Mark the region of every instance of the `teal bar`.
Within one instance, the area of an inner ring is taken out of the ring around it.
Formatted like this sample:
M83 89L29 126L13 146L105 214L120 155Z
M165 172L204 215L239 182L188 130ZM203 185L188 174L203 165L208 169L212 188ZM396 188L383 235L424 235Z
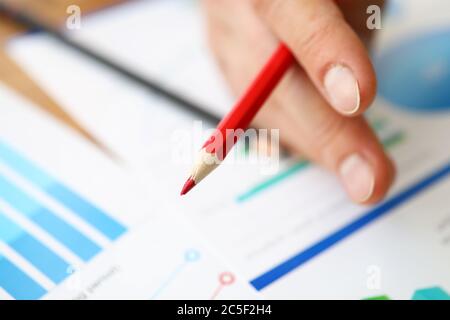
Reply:
M292 166L286 170L265 181L246 192L238 196L236 200L238 202L243 202L251 198L255 195L275 185L288 178L296 173L301 171L307 168L311 164L306 161L301 161Z
M450 300L450 296L446 291L441 288L436 286L437 287L433 287L417 290L413 295L412 300Z
M385 118L377 118L370 122L371 127L377 132L379 132L383 129L384 129L387 124L387 119Z
M240 194L236 199L237 203L241 203L246 201L258 194L281 182L295 174L305 169L311 165L308 161L300 161L287 169L276 175L262 182L244 193ZM397 145L405 140L406 136L403 132L399 131L394 133L390 136L383 140L383 144L385 148L389 149Z

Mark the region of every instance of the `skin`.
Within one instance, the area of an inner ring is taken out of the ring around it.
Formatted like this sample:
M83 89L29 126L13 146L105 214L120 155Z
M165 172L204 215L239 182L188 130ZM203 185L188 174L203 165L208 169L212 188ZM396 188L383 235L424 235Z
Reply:
M366 199L356 199L352 193L348 192L353 201L366 204L372 204L382 200L394 180L395 172L394 166L375 135L362 115L372 102L376 93L376 76L365 45L370 42L371 31L366 28L366 6L373 4L383 5L383 1L349 0L334 1L325 0L202 0L208 26L210 46L233 92L238 96L243 92L276 48L279 42L283 41L289 47L296 57L298 64L292 67L272 95L267 104L258 114L253 125L259 127L280 129L280 136L283 144L295 154L304 156L317 163L340 176L340 169L343 162L348 156L356 153L364 157L373 172L374 180L373 193ZM342 64L351 69L359 85L360 99L359 109L354 114L347 114L334 107L324 85L324 78L328 70L336 64Z

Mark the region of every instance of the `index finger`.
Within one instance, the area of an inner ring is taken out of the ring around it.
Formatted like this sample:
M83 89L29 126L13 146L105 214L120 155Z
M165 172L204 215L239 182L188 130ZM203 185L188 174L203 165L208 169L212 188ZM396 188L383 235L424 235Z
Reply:
M355 116L361 114L373 101L376 91L376 79L374 70L367 51L359 37L345 20L343 15L339 8L332 0L252 0L256 10L269 25L274 32L291 50L314 84L328 102L339 112L344 115Z

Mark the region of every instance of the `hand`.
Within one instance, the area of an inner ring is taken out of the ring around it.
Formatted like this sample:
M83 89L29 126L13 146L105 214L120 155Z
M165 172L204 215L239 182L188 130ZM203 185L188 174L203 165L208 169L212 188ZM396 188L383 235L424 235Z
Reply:
M372 102L376 92L376 80L373 68L364 44L370 37L370 32L366 27L366 11L369 1L363 0L202 0L207 14L210 44L233 91L237 96L243 92L276 48L280 40L289 45L299 64L292 67L255 120L254 126L280 129L281 142L295 153L300 154L324 166L338 175L351 199L359 203L374 203L382 199L392 183L395 173L394 166L384 151L382 146L362 115Z

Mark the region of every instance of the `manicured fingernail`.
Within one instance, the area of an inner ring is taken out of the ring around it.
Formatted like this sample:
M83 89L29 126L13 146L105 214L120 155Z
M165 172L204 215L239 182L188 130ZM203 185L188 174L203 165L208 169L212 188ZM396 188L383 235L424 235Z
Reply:
M350 196L354 201L362 203L370 199L374 191L375 179L373 171L369 163L362 157L358 154L352 154L341 163L340 170L340 175L347 191Z
M333 66L327 73L324 80L324 85L332 105L335 109L344 114L353 114L360 108L360 94L359 85L352 71L346 66L338 64Z

